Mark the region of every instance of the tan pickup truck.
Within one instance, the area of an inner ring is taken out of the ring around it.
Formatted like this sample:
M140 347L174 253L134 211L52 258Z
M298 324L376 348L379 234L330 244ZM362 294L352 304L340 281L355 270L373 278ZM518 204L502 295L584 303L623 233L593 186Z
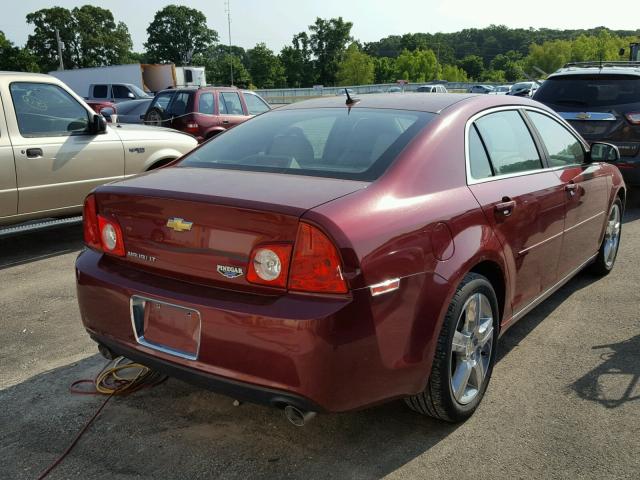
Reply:
M0 72L0 226L41 218L69 216L80 213L85 195L95 186L136 174L163 165L193 149L198 144L192 136L164 128L136 125L108 125L103 117L97 114L65 84L51 76L38 74Z

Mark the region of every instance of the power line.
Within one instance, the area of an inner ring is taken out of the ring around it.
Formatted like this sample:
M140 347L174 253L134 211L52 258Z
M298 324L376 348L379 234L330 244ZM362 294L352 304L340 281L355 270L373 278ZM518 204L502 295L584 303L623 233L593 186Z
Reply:
M231 86L235 85L234 84L233 67L233 55L231 39L231 19L230 0L225 0L225 13L227 14L228 24L229 51L230 59L230 72Z

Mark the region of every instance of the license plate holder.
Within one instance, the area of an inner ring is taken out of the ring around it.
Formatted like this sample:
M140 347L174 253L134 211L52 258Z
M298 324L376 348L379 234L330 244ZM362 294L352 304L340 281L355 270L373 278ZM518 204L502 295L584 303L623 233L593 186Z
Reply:
M191 360L196 360L199 352L201 332L201 317L199 312L194 309L154 299L138 296L131 296L131 317L134 333L138 343L147 347L172 355Z

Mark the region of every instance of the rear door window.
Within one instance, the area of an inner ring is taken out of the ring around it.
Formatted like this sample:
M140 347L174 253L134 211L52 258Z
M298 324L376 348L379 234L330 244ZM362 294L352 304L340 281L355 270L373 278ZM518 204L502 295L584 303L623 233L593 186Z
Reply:
M175 92L165 92L157 95L151 104L150 108L157 108L164 112L167 108Z
M551 167L561 167L571 165L582 164L584 161L584 151L580 142L563 126L556 121L545 115L534 111L527 111L528 115L535 127L538 131L547 150L549 165Z
M508 110L485 115L474 122L489 154L493 169L496 175L520 173L542 168L542 162L530 132L519 112L515 110Z
M237 92L220 92L220 105L221 103L220 112L221 114L236 115L244 115L239 95Z
M180 92L175 95L175 97L169 108L169 113L174 116L184 115L187 111L188 103L189 105L190 93L188 92Z
M475 125L472 125L469 130L469 164L471 177L475 179L482 179L490 177L493 175L492 168L484 146Z
M212 115L215 113L214 97L213 93L209 92L204 92L200 94L198 102L198 110L200 113Z

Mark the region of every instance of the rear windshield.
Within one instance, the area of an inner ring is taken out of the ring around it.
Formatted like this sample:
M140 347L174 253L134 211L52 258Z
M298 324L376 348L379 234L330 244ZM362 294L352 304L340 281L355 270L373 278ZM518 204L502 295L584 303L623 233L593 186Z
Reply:
M535 99L544 103L550 104L580 107L590 106L597 107L622 104L640 103L640 76L606 75L599 75L557 77L546 80L536 93Z
M347 108L311 109L270 111L238 126L213 139L180 161L181 166L214 168L272 172L371 181L379 177L414 136L434 117L433 113L381 109Z

